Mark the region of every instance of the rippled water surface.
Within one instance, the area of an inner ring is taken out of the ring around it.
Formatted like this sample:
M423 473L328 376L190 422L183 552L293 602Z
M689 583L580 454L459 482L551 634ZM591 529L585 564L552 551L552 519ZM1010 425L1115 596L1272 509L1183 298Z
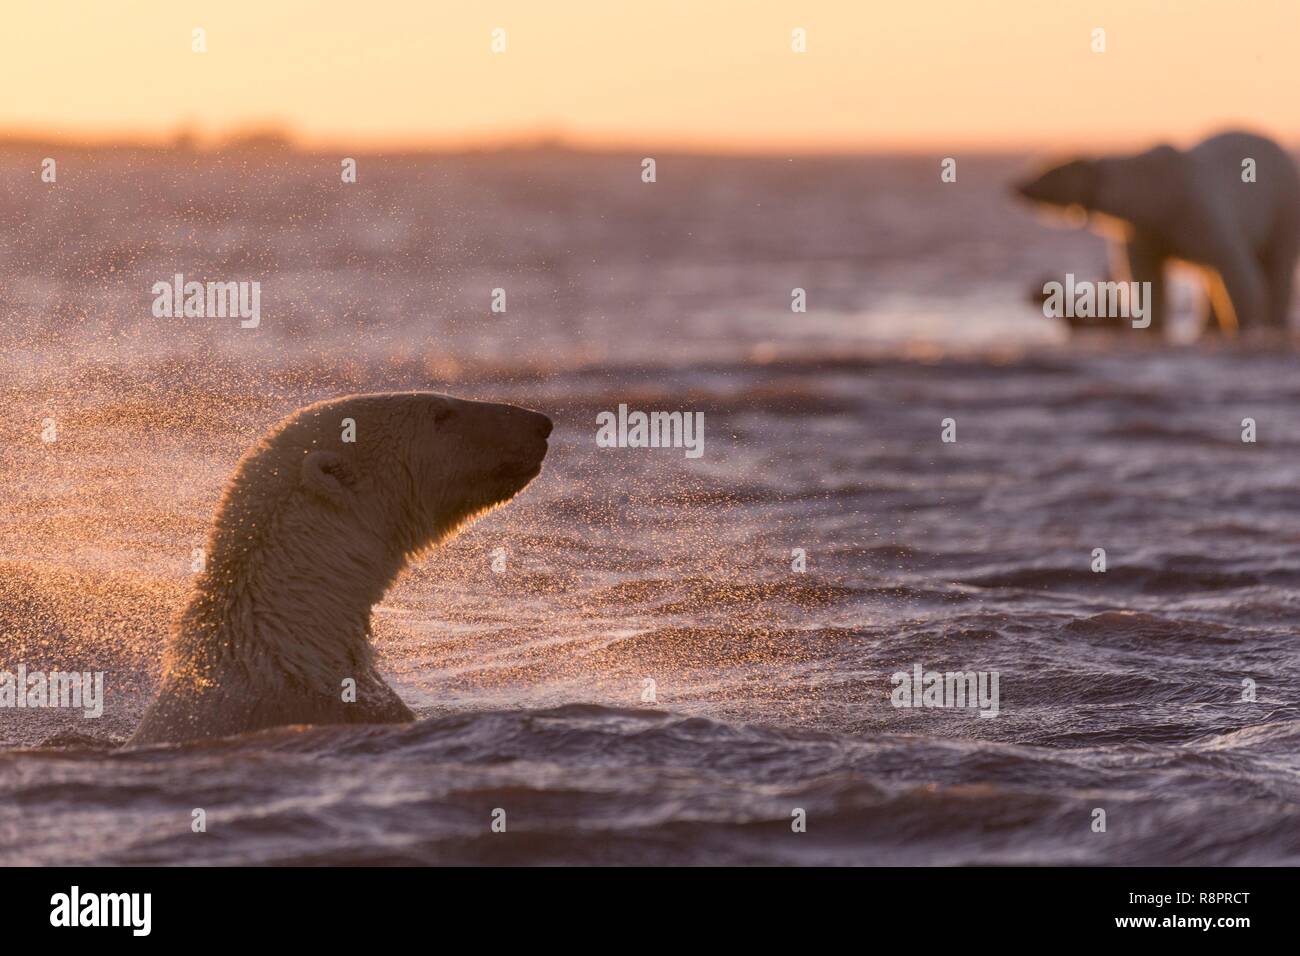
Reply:
M942 193L928 159L662 160L656 185L641 184L636 158L546 153L364 160L356 187L340 187L334 159L256 153L215 157L99 153L61 167L56 199L32 185L0 198L3 376L0 539L0 668L104 670L108 701L99 721L59 711L0 710L0 863L1294 863L1300 860L1300 668L1296 655L1300 528L1300 378L1292 351L1211 345L1154 350L1123 340L1074 343L1032 310L1026 292L1045 272L1099 273L1105 257L1096 239L1043 227L1004 198L1020 159L973 160ZM197 746L120 751L156 681L167 623L186 595L190 559L234 461L277 418L319 397L389 388L427 388L542 408L558 423L545 470L527 491L411 570L374 615L382 670L421 719L408 727L286 728ZM262 281L262 325L152 318L150 286L179 271L202 278ZM618 406L705 412L705 454L595 447L595 416ZM891 673L924 669L998 671L1000 714L891 706ZM808 289L809 313L790 313L791 288ZM487 310L494 287L510 294L505 316ZM207 810L207 834L191 833L192 809ZM45 418L58 422L58 442L39 441ZM1254 419L1259 441L1242 443L1242 419ZM945 418L956 421L956 443L939 441ZM1107 572L1093 573L1094 549L1105 548Z

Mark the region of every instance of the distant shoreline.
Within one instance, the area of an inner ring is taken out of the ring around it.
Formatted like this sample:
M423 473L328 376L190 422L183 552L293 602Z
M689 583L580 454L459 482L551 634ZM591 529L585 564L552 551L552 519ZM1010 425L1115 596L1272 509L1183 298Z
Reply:
M997 158L1143 147L1156 139L1181 141L1183 137L1144 136L1107 143L1048 140L1020 143L973 145L958 142L908 145L885 143L836 146L816 145L741 144L734 147L649 136L645 141L598 141L545 133L467 140L423 141L358 137L303 138L273 126L216 135L201 135L182 129L168 135L59 133L47 131L0 130L0 153L61 149L86 153L111 152L211 155L235 152L288 153L305 156L376 156L407 157L534 153L545 154L717 157L739 160L807 159L860 157L923 158L950 156ZM1292 152L1300 153L1300 141L1282 137L1280 141Z

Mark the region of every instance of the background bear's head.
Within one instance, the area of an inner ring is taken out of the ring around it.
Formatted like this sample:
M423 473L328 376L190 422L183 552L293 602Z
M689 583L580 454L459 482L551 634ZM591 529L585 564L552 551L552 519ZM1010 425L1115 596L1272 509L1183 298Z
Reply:
M1035 177L1014 184L1013 189L1017 194L1034 202L1067 210L1100 214L1098 226L1116 225L1115 221L1153 227L1164 225L1184 195L1182 154L1172 146L1160 145L1144 152L1127 156L1074 159L1048 168Z
M483 511L509 500L539 474L553 423L545 415L510 405L460 400L433 393L413 392L350 396L305 407L277 426L243 457L229 483L214 521L209 546L207 591L221 590L224 583L260 577L262 587L318 594L320 585L347 590L350 604L377 601L409 557L441 541Z
M1092 207L1098 186L1099 174L1098 162L1088 159L1075 159L1058 165L1054 165L1032 178L1016 183L1013 188L1021 196L1035 202L1053 206L1066 207L1076 206L1086 210Z

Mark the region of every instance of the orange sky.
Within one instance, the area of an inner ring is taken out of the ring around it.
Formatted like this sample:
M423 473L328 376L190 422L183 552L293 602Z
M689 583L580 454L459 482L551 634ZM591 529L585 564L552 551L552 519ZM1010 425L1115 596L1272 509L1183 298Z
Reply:
M1228 123L1252 125L1290 142L1300 140L1300 0L356 0L44 0L4 6L0 43L0 131L76 136L169 136L183 125L209 136L257 125L284 125L308 143L346 147L480 142L554 133L582 144L785 151L1035 145L1061 146L1143 141L1159 136L1181 141ZM790 52L791 30L807 29L808 53ZM191 53L192 28L206 29L208 53ZM1090 52L1092 28L1106 29L1107 53ZM490 52L492 28L506 29L507 52Z

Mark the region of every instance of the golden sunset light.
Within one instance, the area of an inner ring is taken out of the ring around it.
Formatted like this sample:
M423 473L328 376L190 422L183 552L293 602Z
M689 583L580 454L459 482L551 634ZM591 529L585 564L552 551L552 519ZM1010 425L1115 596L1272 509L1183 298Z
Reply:
M1000 3L669 0L642 3L568 0L558 9L535 0L493 2L290 0L136 0L120 3L50 2L15 5L0 36L0 130L71 137L168 139L184 128L208 137L252 128L283 127L308 145L472 145L553 138L599 147L656 144L704 150L789 152L1032 146L1048 142L1103 144L1143 140L1153 132L1184 139L1224 122L1263 127L1288 140L1300 136L1299 4L1286 0L1257 0L1230 17L1215 0L1004 0ZM1106 30L1107 51L1092 53L1089 37L1096 27ZM191 52L191 33L205 30L207 53ZM806 30L806 53L790 49L795 29ZM504 29L505 51L492 52L493 29Z
M164 947L322 952L480 940L560 948L570 935L675 945L705 923L740 948L787 925L806 949L817 926L908 952L1122 939L1251 947L1250 929L1284 929L1300 847L1300 307L1300 0L14 0L0 14L0 872L4 943L36 954L155 936Z

